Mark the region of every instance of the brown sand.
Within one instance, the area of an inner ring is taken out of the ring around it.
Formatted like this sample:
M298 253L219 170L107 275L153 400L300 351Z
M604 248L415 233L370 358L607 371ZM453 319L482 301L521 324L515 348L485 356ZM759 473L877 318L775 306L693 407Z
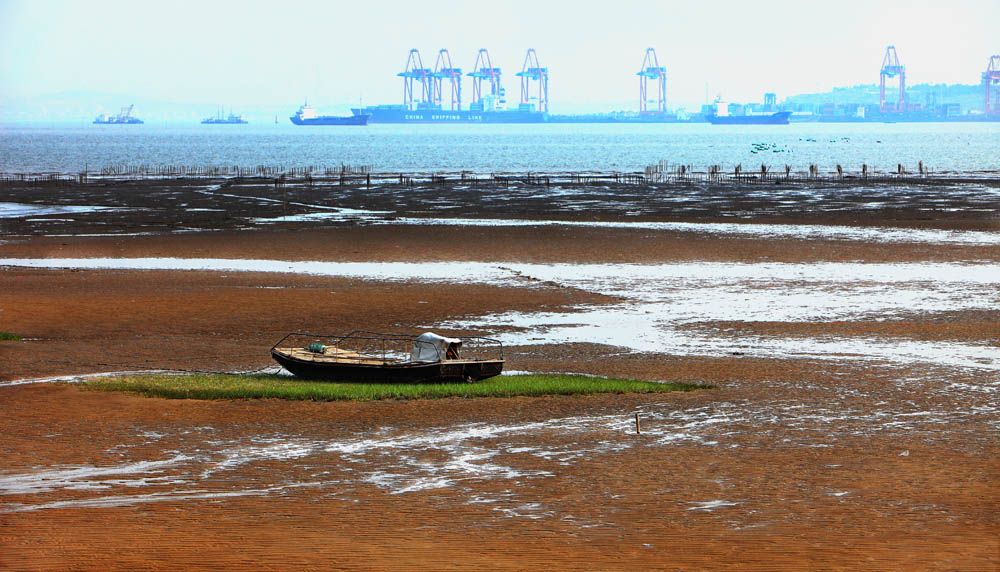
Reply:
M504 453L491 461L537 477L459 479L454 486L398 494L375 484L353 480L357 471L397 471L400 460L390 455L352 459L333 452L315 452L302 462L270 460L240 464L189 486L212 494L284 486L276 493L90 506L72 502L170 491L173 485L5 494L4 506L70 503L37 510L0 513L0 568L12 570L415 569L681 569L996 570L1000 564L1000 447L989 416L969 413L996 394L952 391L949 383L981 384L974 374L865 363L731 357L707 358L622 353L617 347L577 345L509 347L509 369L578 372L712 383L718 389L679 394L354 403L292 403L276 401L171 401L89 391L73 386L41 384L0 387L0 478L46 470L163 460L178 451L191 453L190 476L215 469L220 449L278 434L328 443L376 434L431 435L464 424L514 425L620 414L621 427L580 432L549 425L528 437L501 435L467 442L491 450L524 438L533 447L592 451L571 460ZM413 331L450 318L608 302L609 298L528 280L520 287L406 284L278 274L4 269L0 274L0 328L30 339L0 343L0 380L148 367L226 369L268 366L267 347L292 329L340 331L356 327ZM624 261L686 260L997 260L997 252L977 247L909 247L826 241L757 241L606 230L340 227L321 230L221 233L126 238L39 238L0 245L0 256L187 256L341 260ZM740 334L875 336L929 340L997 340L996 313L914 315L912 321L829 323L706 323L693 326ZM730 421L700 429L696 440L662 441L671 413L701 411L729 412ZM313 482L322 468L339 484L294 488L287 484ZM431 448L414 453L425 463L447 462L447 453ZM645 415L643 435L635 435L628 423L636 410ZM948 422L920 422L928 412Z

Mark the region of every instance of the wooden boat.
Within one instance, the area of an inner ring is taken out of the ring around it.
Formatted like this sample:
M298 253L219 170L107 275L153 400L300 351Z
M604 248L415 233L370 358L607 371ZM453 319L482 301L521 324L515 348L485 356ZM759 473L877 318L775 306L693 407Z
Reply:
M499 341L484 337L446 338L429 332L415 336L359 331L353 331L345 335L327 335L296 332L287 335L272 346L271 355L283 368L300 378L330 381L376 383L405 383L475 381L499 375L502 371L504 361L502 345Z

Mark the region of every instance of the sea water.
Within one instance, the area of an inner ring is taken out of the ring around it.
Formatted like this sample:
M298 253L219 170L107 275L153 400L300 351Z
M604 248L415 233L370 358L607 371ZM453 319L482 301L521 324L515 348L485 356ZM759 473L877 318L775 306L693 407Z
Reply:
M216 165L304 167L309 166L369 165L378 171L428 172L469 170L477 172L636 171L662 160L672 165L690 165L701 171L716 163L728 171L740 163L745 171L757 171L763 163L776 172L788 165L802 172L812 163L829 172L839 164L850 172L860 171L862 163L873 169L895 172L898 164L916 172L919 161L934 172L1000 170L1000 123L874 123L852 124L797 123L774 126L716 126L708 124L598 124L444 125L295 126L290 124L210 125L191 124L96 125L82 122L57 125L0 125L0 172L76 172L123 164L206 166Z

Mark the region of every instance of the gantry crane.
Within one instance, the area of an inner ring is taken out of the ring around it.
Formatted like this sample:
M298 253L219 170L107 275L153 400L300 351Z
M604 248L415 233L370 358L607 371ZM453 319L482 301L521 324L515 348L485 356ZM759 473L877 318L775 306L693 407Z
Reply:
M985 94L985 103L984 112L988 115L1000 115L1000 55L993 55L990 59L986 71L982 73L982 78Z
M489 90L489 95L496 97L502 98L504 94L501 84L501 69L492 65L488 51L484 47L478 51L474 67L474 71L466 74L473 78L473 90L472 103L477 104L482 104L484 96L488 94L483 92L482 83L484 81L488 82Z
M641 69L637 74L640 79L639 87L640 95L640 113L666 113L666 68L659 65L654 48L648 47L645 53ZM657 94L656 105L655 109L649 109L648 88L646 83L650 80L655 81Z
M548 112L548 69L540 66L536 52L533 48L529 48L527 52L521 72L515 74L521 78L521 105L529 105L532 98L537 99L537 111L542 112ZM537 82L537 96L531 96L531 81Z
M432 95L431 77L432 73L430 69L423 67L418 49L411 49L409 53L405 69L396 75L403 78L404 91L403 104L409 109L413 109L415 102L418 107L428 105ZM414 99L414 79L420 82L420 96L419 100Z
M900 65L898 57L894 46L891 45L887 47L880 72L880 112L884 113L891 112L896 112L900 113L906 111L905 76L905 66ZM898 77L899 86L897 102L891 107L886 104L886 78L891 78Z
M450 55L447 49L441 49L438 53L432 75L432 99L433 105L439 108L442 106L443 94L443 83L446 79L450 86L450 110L461 110L461 92L462 72L461 68L456 68L452 66Z

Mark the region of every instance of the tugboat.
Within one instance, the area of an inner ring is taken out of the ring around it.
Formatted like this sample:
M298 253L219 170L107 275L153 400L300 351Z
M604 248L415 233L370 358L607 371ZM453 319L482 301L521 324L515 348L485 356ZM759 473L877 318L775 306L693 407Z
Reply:
M120 113L114 116L103 114L98 115L93 122L93 124L143 124L143 121L133 116L132 112L135 105L131 105L127 108L122 107Z
M367 125L370 114L357 114L350 116L319 116L314 109L305 102L294 115L290 117L291 122L296 125Z
M236 115L230 111L230 114L225 119L222 115L222 110L220 109L215 117L210 117L206 118L201 121L202 124L246 124L249 122L241 115Z

